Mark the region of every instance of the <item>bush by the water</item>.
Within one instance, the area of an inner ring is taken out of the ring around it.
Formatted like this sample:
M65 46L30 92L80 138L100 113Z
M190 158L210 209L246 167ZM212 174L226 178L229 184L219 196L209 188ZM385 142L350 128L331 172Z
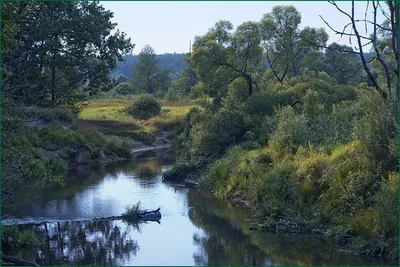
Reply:
M187 118L185 132L180 136L183 146L181 158L188 159L188 163L196 166L203 161L210 163L208 173L199 181L202 187L221 197L247 200L255 207L263 226L268 225L273 218L282 217L311 229L321 229L342 246L359 253L378 254L396 258L398 250L398 198L397 191L398 177L395 173L398 160L397 124L394 102L382 100L379 94L362 84L357 87L350 85L337 85L330 83L328 77L322 75L317 78L312 77L302 80L291 80L284 84L270 82L267 87L261 86L260 91L247 98L231 88L226 97L219 101L205 106L204 110ZM185 176L185 168L174 168L163 176L170 178ZM245 142L251 146L245 147Z
M168 170L163 172L162 177L165 181L169 181L178 180L183 178L188 175L187 174L195 169L195 166L190 165L183 163L177 163L179 164L175 164L172 168Z
M126 109L127 113L134 117L134 118L146 120L159 114L161 110L161 106L155 97L149 94L144 94L136 97L132 102Z
M129 159L131 156L130 150L131 146L127 141L114 138L109 138L100 132L92 129L84 131L78 130L80 129L67 131L58 125L54 125L49 127L41 129L38 133L38 146L49 151L54 151L58 157L67 162L69 166L73 166L83 164L94 164Z

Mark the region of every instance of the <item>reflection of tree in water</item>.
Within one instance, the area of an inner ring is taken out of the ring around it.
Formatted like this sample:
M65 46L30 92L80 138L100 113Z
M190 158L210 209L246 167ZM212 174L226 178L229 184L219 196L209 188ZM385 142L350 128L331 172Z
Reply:
M117 225L117 221L98 221L94 222L84 222L50 223L38 227L38 231L45 236L46 242L39 252L36 257L36 262L41 265L54 265L61 262L69 264L86 265L120 265L130 260L130 257L135 256L139 247L136 241L130 238L128 228L122 229Z
M189 215L191 221L205 232L205 237L195 234L192 241L200 247L200 252L194 255L195 264L202 265L359 265L363 266L368 265L393 265L393 262L386 262L380 259L368 257L359 257L342 253L338 247L324 239L318 236L291 234L279 234L257 231L249 233L248 224L244 219L251 215L244 210L230 205L224 201L219 200L206 194L200 193L194 190L189 190L188 195L188 205L191 207Z
M42 190L38 196L39 198L37 202L43 203L56 199L64 199L73 198L76 194L76 193L85 191L88 187L96 185L102 182L105 176L109 179L118 179L118 174L123 173L127 175L130 175L141 178L150 178L155 177L161 173L163 166L155 157L151 159L144 159L124 162L119 164L120 165L113 164L101 166L96 166L80 168L76 168L69 171L67 180L66 181L66 186L54 186Z
M146 161L134 168L130 171L132 173L139 178L151 178L155 177L161 173L162 169L162 165L161 165L157 162L153 160L151 161Z
M163 165L171 165L176 162L175 161L175 155L173 150L169 149L156 149L158 150L145 151L140 153L136 153L135 156L136 159L143 159L156 158L159 163Z
M201 194L191 189L188 194L188 205L191 207L189 216L192 222L206 232L205 236L194 235L193 239L194 243L200 246L200 252L194 255L194 260L197 265L264 265L268 260L264 252L256 246L251 244L250 238L241 231L240 227L236 223L218 215L218 213L225 212L227 208L224 204L225 211L214 209L219 203L212 203L213 199L201 197Z

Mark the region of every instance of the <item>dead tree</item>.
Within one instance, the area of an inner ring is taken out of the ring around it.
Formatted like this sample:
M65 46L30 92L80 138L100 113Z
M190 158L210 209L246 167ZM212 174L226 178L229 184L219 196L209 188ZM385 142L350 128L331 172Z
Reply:
M349 18L350 22L340 31L332 28L330 24L320 16L324 22L332 31L341 36L348 36L351 44L351 38L355 36L357 43L357 52L360 56L364 69L367 74L371 84L382 97L386 100L390 100L395 99L398 104L399 98L399 80L397 79L396 90L393 94L392 90L392 86L391 71L397 75L398 75L399 58L397 44L398 46L398 24L399 2L395 1L388 1L389 15L381 5L379 1L372 1L373 21L367 19L367 14L370 2L368 0L364 19L356 19L354 1L352 1L352 8L350 13L343 10L333 1L329 1L337 10ZM377 60L383 69L386 82L387 92L379 85L375 77L371 71L371 67L365 58L364 51L364 46L371 44L375 53L373 60ZM382 54L383 51L379 50L377 32L378 29L389 32L391 36L392 51L396 60L396 65L391 67L388 63L388 58L385 58ZM357 22L364 22L366 31L367 33L367 25L372 25L373 31L371 35L367 36L361 35L357 26ZM379 12L386 18L390 25L390 28L383 26L385 25L377 23L377 16ZM352 30L348 33L347 29L350 25Z

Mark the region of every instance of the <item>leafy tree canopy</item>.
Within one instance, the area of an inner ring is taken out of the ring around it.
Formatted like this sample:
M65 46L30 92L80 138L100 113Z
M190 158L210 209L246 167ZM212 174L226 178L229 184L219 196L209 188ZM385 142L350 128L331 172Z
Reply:
M77 96L85 92L92 94L102 89L107 90L112 86L108 73L116 66L116 59L122 60L122 55L129 53L134 46L131 42L130 38L126 38L126 34L117 30L113 34L116 24L111 22L113 13L104 9L98 2L82 1L84 2L28 2L2 3L3 15L7 21L7 26L2 28L3 38L2 48L3 56L3 80L2 85L7 95L18 101L39 104L45 104L51 102L55 104L64 104L76 100Z
M281 82L285 79L286 75L294 76L298 74L300 70L300 60L310 52L320 50L326 43L328 39L328 35L323 28L315 29L317 28L305 27L302 31L298 28L301 21L301 15L295 7L291 6L277 6L273 7L272 12L265 14L260 22L261 34L266 55L269 66L273 71L276 78Z
M139 61L136 65L133 74L133 78L132 82L137 92L152 94L158 93L162 94L167 91L170 80L169 74L170 74L169 70L160 68L160 62L156 59L156 55L154 50L150 45L146 45L142 50L139 56Z
M233 32L233 27L232 22L221 20L203 36L197 36L193 46L194 50L190 58L201 81L203 82L207 89L211 91L228 85L236 79L240 77L244 78L248 84L248 94L251 95L253 91L253 85L257 83L254 78L259 71L261 60L261 53L259 29L258 24L254 22L246 22L242 24Z

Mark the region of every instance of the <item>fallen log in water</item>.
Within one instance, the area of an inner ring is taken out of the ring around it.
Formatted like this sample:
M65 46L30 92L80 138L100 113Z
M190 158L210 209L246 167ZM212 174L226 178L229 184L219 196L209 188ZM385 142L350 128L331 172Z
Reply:
M127 216L129 215L123 216L125 215L117 216L105 217L97 218L92 219L96 221L103 220L117 220L122 219L129 220L148 221L159 221L161 218L160 208L158 208L158 209L150 211L145 210L136 215L132 216Z

